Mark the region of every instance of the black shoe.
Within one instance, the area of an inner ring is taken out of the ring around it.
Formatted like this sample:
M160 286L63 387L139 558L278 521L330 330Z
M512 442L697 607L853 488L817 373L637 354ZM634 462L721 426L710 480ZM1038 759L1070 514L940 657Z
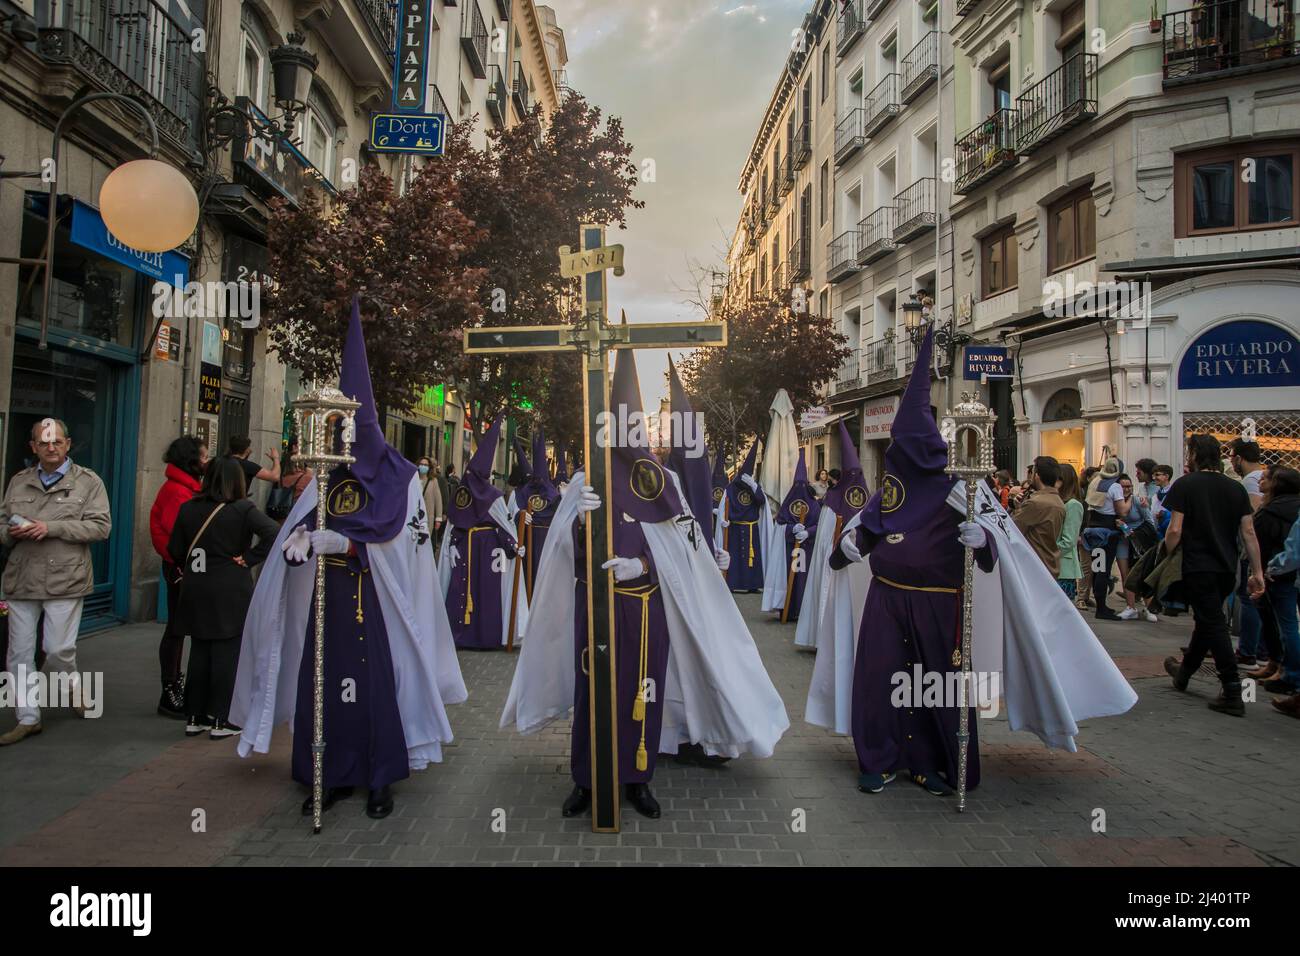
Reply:
M591 801L591 790L576 785L562 805L562 817L569 818L582 814L589 809Z
M187 716L184 709L183 683L177 682L164 682L157 710L157 714L173 719L186 719Z
M365 811L367 816L373 819L382 819L391 814L394 808L394 801L390 786L386 785L370 792Z
M1244 654L1239 651L1235 652L1236 660L1239 666L1248 666L1252 667L1257 666L1258 662L1256 656L1252 655Z
M1242 699L1242 693L1241 682L1225 683L1219 696L1208 703L1209 709L1232 716L1244 717L1245 713L1244 703Z
M338 788L326 788L324 792L324 800L322 812L327 812L338 800L345 799L353 795L354 787L340 787ZM302 805L302 816L309 816L313 815L313 798L309 795Z
M1102 607L1097 610L1095 614L1095 619L1100 620L1117 621L1121 620L1119 614L1108 607Z
M1181 659L1171 656L1164 659L1164 669L1172 678L1174 688L1179 691L1186 691L1188 686L1189 680L1183 673Z
M242 732L242 728L237 727L219 718L214 721L208 737L213 740L219 740L238 735Z
M950 795L954 791L934 772L911 772L912 780L932 794L938 796Z
M874 773L861 773L859 777L858 786L859 791L863 793L874 794L882 792L886 785L895 779L896 773L891 772L886 774Z
M185 736L190 737L197 736L212 729L214 723L211 717L202 716L204 717L190 715L187 719L185 730Z
M1261 684L1263 689L1271 693L1289 696L1297 694L1297 687L1284 679L1279 678L1266 681Z
M647 784L641 783L627 784L626 791L627 800L638 813L650 819L658 819L661 814L660 806L652 794Z

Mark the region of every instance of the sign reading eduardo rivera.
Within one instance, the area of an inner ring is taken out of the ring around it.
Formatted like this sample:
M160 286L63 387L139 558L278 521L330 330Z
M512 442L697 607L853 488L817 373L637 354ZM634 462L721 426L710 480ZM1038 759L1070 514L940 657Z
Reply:
M1300 386L1300 346L1295 335L1281 326L1258 320L1238 320L1219 325L1203 333L1189 346L1180 363L1178 373L1178 389L1269 388Z

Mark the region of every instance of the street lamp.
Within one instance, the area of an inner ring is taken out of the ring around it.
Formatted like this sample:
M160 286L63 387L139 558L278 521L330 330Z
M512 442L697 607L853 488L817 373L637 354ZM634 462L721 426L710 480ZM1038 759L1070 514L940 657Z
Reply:
M315 71L318 64L318 57L302 47L304 36L295 32L286 37L287 42L270 50L268 55L272 66L275 103L291 118L295 115L305 110Z
M929 310L914 292L903 305L904 319L904 327L915 349L919 349L924 338L929 319Z
M272 48L268 54L272 67L272 97L277 107L283 110L283 115L275 119L265 117L256 109L245 110L231 103L215 85L209 85L206 96L212 103L204 115L211 146L222 148L248 128L275 140L292 138L297 115L305 111L319 57L302 47L304 37L297 33L290 33L285 44Z

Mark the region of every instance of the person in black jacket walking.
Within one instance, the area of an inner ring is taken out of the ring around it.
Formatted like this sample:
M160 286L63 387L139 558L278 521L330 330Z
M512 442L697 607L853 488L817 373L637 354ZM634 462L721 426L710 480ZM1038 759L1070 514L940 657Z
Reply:
M1261 634L1269 653L1269 663L1247 675L1259 681L1263 689L1271 693L1290 695L1300 691L1300 626L1297 619L1296 573L1267 576L1265 595L1256 601L1261 619ZM1300 512L1300 472L1287 466L1269 465L1261 479L1262 505L1254 514L1254 524L1263 563L1266 567L1270 560L1283 550L1287 537Z
M221 458L209 464L200 493L179 509L169 543L169 553L182 575L178 606L173 612L174 632L191 636L191 649L185 688L186 736L195 736L209 730L210 739L219 739L240 733L228 721L245 617L254 591L252 568L266 559L280 527L248 498L244 473L237 461Z

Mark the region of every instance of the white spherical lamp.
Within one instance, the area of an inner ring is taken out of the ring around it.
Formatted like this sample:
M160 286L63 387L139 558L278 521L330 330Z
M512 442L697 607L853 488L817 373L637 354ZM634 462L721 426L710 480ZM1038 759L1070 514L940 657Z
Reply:
M99 197L100 213L109 232L126 246L144 252L166 252L188 240L198 222L199 208L197 196L189 180L175 166L153 159L142 159L125 163L113 170L102 184Z

